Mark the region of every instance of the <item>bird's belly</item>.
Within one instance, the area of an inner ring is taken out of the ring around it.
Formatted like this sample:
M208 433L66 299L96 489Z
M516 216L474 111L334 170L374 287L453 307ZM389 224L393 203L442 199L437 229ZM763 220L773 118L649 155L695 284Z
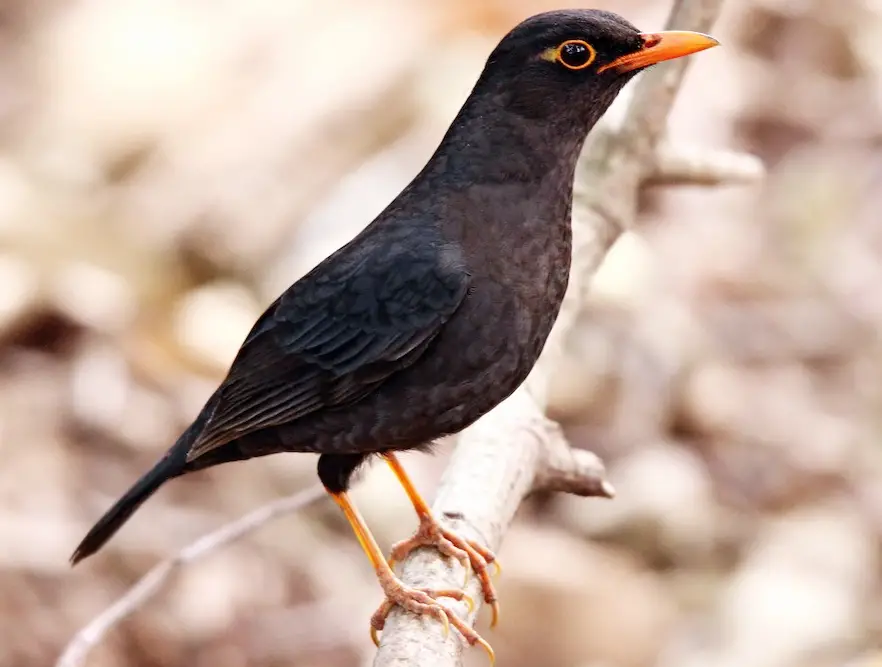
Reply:
M538 358L555 318L556 310L534 312L508 293L500 292L494 298L477 299L450 321L422 359L379 390L372 401L376 412L376 439L396 448L417 447L433 439L458 432L468 426L510 395L526 378Z
M513 392L526 377L532 365L522 352L500 348L486 351L481 363L475 363L477 355L467 348L460 347L457 351L461 357L446 356L447 362L443 367L415 368L411 384L399 387L392 385L377 393L374 403L377 417L376 428L371 439L390 447L406 449L420 446L434 439L460 431L488 412Z

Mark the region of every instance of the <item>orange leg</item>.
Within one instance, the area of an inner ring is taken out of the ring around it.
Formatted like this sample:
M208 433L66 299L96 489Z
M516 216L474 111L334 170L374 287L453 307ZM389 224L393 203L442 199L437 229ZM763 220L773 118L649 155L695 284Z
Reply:
M398 579L387 562L364 520L346 492L330 494L343 512L351 526L360 544L375 570L379 582L387 598L371 618L371 635L375 644L379 645L377 633L383 629L387 615L394 606L398 605L415 614L432 616L441 621L447 634L451 625L455 627L471 645L480 644L489 654L492 666L495 662L495 655L490 645L448 608L440 604L436 598L441 597L449 597L458 600L464 600L473 608L474 602L461 590L438 590L409 588Z
M391 453L385 453L384 457L409 497L421 523L415 535L394 545L390 557L390 565L402 560L413 550L422 546L433 546L446 556L458 559L466 569L467 575L469 564L481 583L483 597L492 610L491 628L497 624L499 615L499 607L495 591L488 570L488 564L493 563L497 570L500 569L495 556L492 552L476 542L465 539L442 526L433 515L430 508L418 492L397 457Z

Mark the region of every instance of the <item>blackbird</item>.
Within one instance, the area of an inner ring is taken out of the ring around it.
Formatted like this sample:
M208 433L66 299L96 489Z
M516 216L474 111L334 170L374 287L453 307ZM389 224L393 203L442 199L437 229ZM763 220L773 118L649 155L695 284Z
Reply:
M427 164L375 220L278 297L253 325L222 383L174 445L89 531L70 559L75 563L97 551L164 482L175 477L227 462L284 452L318 453L317 475L342 510L377 574L386 599L371 621L373 640L393 605L438 618L445 626L454 625L470 644L490 645L436 598L468 599L461 590L417 590L399 581L347 493L353 472L374 454L386 459L415 507L420 523L416 536L393 547L393 562L420 545L431 545L471 566L496 617L497 605L487 566L496 559L488 549L441 526L400 465L395 452L429 448L438 438L461 431L510 395L528 376L556 319L567 286L571 251L570 213L575 166L586 136L626 83L645 67L718 45L713 38L694 32L643 33L617 14L597 10L567 10L537 14L514 27L492 51L474 87Z

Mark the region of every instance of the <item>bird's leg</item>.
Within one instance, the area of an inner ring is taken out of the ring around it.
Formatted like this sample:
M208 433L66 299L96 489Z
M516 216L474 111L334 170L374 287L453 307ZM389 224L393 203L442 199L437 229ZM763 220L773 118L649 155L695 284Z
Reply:
M362 516L345 491L330 494L342 510L353 530L360 544L375 570L379 582L387 598L371 618L371 636L375 644L379 645L377 633L383 629L386 618L393 607L397 605L417 615L428 615L436 618L444 625L446 635L451 625L458 630L470 645L480 644L489 654L492 666L495 661L495 655L489 644L472 628L464 622L450 609L436 601L440 597L449 597L459 601L465 600L471 610L474 606L474 602L464 591L456 589L444 590L420 589L408 587L398 579L387 562Z
M413 550L421 546L434 546L444 555L458 559L466 569L467 577L470 564L481 584L484 600L492 609L491 628L498 622L499 610L495 589L491 581L488 566L492 562L497 570L500 569L495 556L490 550L474 541L465 539L441 525L432 513L430 508L418 492L398 459L393 453L384 453L384 457L409 497L419 518L419 526L414 536L393 545L389 561L390 567L402 560Z

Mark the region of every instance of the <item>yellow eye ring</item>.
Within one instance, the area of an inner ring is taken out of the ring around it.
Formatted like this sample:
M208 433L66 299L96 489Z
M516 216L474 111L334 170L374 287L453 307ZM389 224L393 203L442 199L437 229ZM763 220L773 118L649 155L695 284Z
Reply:
M571 39L563 42L554 51L555 57L555 61L567 68L574 71L585 69L593 63L596 57L596 51L590 44L583 40Z

